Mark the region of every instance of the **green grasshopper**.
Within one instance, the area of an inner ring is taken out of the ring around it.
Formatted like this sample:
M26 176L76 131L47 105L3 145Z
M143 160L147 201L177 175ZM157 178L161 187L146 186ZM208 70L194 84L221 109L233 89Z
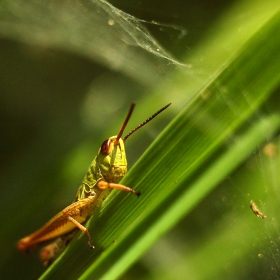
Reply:
M135 194L139 196L141 193L119 183L125 175L127 171L127 163L124 144L128 137L132 135L137 130L146 124L172 104L170 103L165 106L145 121L139 125L130 132L122 139L123 132L132 114L135 105L133 102L125 120L121 127L117 136L113 136L105 140L102 144L95 159L92 162L78 190L76 197L75 202L70 205L56 215L41 228L30 235L23 238L17 243L17 247L21 252L26 253L31 249L39 244L55 238L55 241L41 250L40 257L45 266L51 264L56 257L61 253L76 233L76 227L86 234L89 248L95 248L92 244L90 232L81 224L85 223L94 212L104 201L113 189L117 189Z

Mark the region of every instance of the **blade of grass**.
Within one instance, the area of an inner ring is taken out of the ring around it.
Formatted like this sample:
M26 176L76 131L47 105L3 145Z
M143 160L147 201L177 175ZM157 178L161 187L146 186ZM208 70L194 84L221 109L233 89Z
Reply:
M82 279L92 279L95 275L100 279L116 279L164 233L172 227L181 218L189 212L214 188L254 151L258 145L266 140L266 135L272 135L280 128L280 115L275 115L265 119L266 127L263 126L263 120L258 123L240 138L238 142L216 160L211 167L206 170L197 181L193 182L174 199L171 193L161 203L152 207L141 216L137 221L118 241L117 245L113 246L104 254L79 278ZM108 268L107 264L115 263ZM177 186L181 183L178 179ZM125 254L120 254L120 252L125 252Z

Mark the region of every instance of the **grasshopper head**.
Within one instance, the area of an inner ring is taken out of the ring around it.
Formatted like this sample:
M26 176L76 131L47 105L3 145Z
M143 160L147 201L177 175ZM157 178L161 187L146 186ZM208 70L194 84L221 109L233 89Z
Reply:
M97 160L98 165L103 176L110 182L118 183L122 179L126 173L127 169L127 163L125 150L124 143L122 139L116 136L112 136L104 141L101 146L98 153Z
M126 173L127 169L127 163L125 151L124 144L127 138L140 128L146 124L154 118L160 113L164 110L171 105L171 102L158 111L153 115L145 121L128 133L125 137L121 138L124 130L130 118L134 108L135 104L133 102L125 120L121 127L119 132L117 136L113 136L105 140L102 144L99 150L97 157L97 163L101 173L108 182L112 182L117 183L123 178Z

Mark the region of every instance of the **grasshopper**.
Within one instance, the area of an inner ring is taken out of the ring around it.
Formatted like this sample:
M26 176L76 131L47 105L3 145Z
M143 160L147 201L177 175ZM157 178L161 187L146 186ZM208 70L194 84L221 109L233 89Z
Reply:
M64 249L74 236L78 229L86 234L89 248L94 248L91 241L91 235L87 228L83 225L99 206L100 207L111 191L115 189L132 193L139 196L140 192L134 190L126 186L118 184L125 175L127 171L127 163L124 144L128 137L132 135L137 130L146 124L172 104L170 103L166 105L145 121L128 133L125 137L121 138L125 128L133 112L135 104L133 102L117 136L110 137L103 142L96 157L92 162L78 190L75 201L56 215L40 229L18 241L17 246L21 252L26 253L37 245L52 239L56 238L55 241L41 250L40 257L44 265L49 266L53 261Z

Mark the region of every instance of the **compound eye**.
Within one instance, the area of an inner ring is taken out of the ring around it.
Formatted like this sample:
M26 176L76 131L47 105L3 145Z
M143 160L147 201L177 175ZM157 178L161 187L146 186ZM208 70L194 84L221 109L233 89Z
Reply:
M107 155L110 154L111 143L111 139L107 139L102 143L101 148L101 152L103 155Z

